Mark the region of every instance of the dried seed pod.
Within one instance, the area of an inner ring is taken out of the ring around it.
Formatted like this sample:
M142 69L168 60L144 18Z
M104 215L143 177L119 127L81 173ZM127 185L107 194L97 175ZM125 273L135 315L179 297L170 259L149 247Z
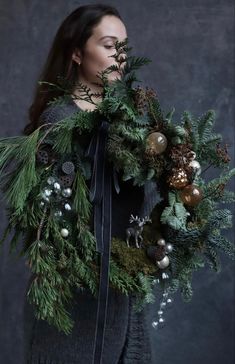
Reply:
M67 161L63 163L62 166L62 170L65 174L69 175L74 173L75 168L74 163L70 161Z
M74 180L75 175L73 174L69 174L71 175L63 175L59 177L60 182L61 186L65 188L67 187L71 187Z

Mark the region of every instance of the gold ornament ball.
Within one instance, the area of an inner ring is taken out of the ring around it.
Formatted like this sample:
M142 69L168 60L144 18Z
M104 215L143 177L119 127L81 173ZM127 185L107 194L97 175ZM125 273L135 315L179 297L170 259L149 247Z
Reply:
M155 155L163 153L166 150L167 146L167 139L164 134L163 134L159 132L154 132L150 134L149 135L147 138L147 148L146 152L149 154L153 154Z
M183 189L180 194L181 199L184 204L190 206L195 206L201 201L202 197L202 192L199 187L193 184L190 184Z

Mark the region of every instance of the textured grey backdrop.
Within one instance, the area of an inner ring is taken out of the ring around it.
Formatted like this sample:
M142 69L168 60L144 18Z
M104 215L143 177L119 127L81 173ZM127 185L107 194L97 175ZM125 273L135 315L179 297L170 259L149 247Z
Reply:
M234 6L232 0L141 0L122 1L102 1L117 6L126 24L129 38L136 54L149 57L154 61L141 72L144 82L157 90L163 109L167 112L173 105L176 109L175 118L179 117L183 110L190 110L197 116L211 107L217 112L217 131L222 133L225 141L231 145L230 151L233 155L234 131L234 107L233 103L234 75ZM218 275L206 269L194 275L194 296L192 302L186 305L177 294L173 306L166 316L167 324L164 330L156 331L151 327L151 322L155 315L156 307L150 307L149 319L154 355L153 364L206 364L210 362L214 364L234 364L234 264L222 255L222 272ZM15 0L9 1L0 0L0 43L1 49L0 88L1 136L13 136L20 132L27 120L27 110L32 100L32 91L56 30L64 18L77 7L88 2L84 1ZM6 241L0 252L0 344L0 364L22 364L22 303L29 272L22 260L8 254L9 247ZM5 224L4 205L1 207L1 231ZM228 233L233 241L232 230Z

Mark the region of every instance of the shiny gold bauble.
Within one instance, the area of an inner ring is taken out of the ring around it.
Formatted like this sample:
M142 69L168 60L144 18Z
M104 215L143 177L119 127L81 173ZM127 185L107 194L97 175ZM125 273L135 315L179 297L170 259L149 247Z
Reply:
M202 192L199 187L193 184L191 184L187 186L180 192L180 197L182 201L185 205L191 206L195 206L201 201L202 197Z
M171 187L176 189L180 189L185 187L189 183L187 175L184 169L180 168L179 169L175 169L172 171L174 171L172 175L168 178L168 182L170 186Z
M164 134L163 134L159 132L154 132L150 134L149 135L147 138L147 144L146 153L150 155L157 155L162 153L166 150L167 146L167 139Z

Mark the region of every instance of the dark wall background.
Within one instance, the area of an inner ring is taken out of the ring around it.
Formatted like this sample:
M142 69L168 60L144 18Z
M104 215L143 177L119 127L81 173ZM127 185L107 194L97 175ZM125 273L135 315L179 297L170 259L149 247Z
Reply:
M232 0L146 0L124 1L102 1L117 6L125 22L134 53L151 58L153 62L142 71L140 77L144 78L144 82L157 90L163 108L166 112L174 105L176 109L175 118L179 118L183 110L187 109L197 116L211 108L217 112L217 131L222 133L225 141L231 146L230 152L233 157L234 129L234 8ZM149 306L149 328L151 333L154 356L153 364L209 364L234 364L234 265L228 258L222 255L222 270L219 275L206 269L194 275L194 296L191 303L183 303L180 296L176 294L173 306L166 315L167 324L163 330L155 331L151 326L151 322L156 316L157 306ZM32 100L32 94L37 78L57 29L64 18L77 7L88 2L84 1L15 0L9 1L0 0L0 57L1 61L0 74L0 89L1 137L19 134L27 120L27 112ZM0 322L1 364L22 364L22 304L29 272L24 260L9 255L9 245L6 241L0 251ZM6 222L3 204L1 204L1 230ZM227 233L233 241L233 230Z

